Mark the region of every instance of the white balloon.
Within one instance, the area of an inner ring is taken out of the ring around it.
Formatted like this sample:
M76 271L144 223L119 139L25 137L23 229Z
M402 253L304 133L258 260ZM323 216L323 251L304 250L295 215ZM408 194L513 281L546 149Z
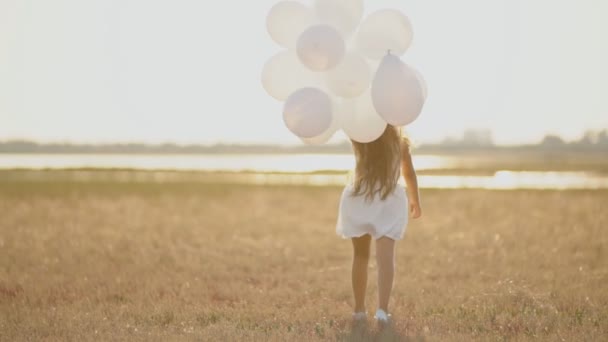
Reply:
M263 86L269 95L280 101L286 100L292 93L301 88L310 87L317 87L323 82L318 75L311 71L302 64L294 51L290 50L285 50L272 57L264 66L261 77Z
M353 98L362 94L370 85L372 76L370 67L366 60L358 53L349 53L344 58L340 64L335 68L329 71L326 76L326 83L330 90L336 95L345 98Z
M422 88L422 94L425 101L428 97L428 86L426 81L423 75L416 69L412 68L412 69L415 73L419 81Z
M316 0L315 7L317 14L320 19L321 23L332 26L346 36L353 32L360 22L364 11L364 0Z
M272 7L267 17L266 21L267 29L272 39L281 46L289 48L295 48L299 36L309 27L314 24L316 20L315 15L315 11L311 8L301 3L294 1L282 1Z
M310 138L300 138L303 142L309 145L321 145L327 143L335 134L341 127L341 121L340 116L339 107L335 98L332 98L333 111L331 123L329 128L324 132L317 136Z
M330 127L333 115L332 102L331 98L323 91L317 88L302 88L291 94L284 105L283 118L285 123L289 130L297 136L301 138L310 138L315 137L323 133Z
M367 57L373 59L381 59L389 50L394 54L400 56L404 54L410 46L413 38L413 31L412 26L407 16L396 10L388 9L378 11L368 16L363 22L357 34L357 48Z
M377 72L372 84L372 97L374 106L376 110L385 121L394 126L403 126L409 124L418 118L424 105L424 97L422 85L415 71L396 56L388 54L383 60Z
M369 143L379 138L385 131L387 124L379 115L376 111L373 104L370 91L366 91L363 95L355 99L349 100L345 100L340 110L341 114L342 128L349 138L360 143Z
M337 30L327 25L315 25L303 32L299 38L297 44L297 53L302 63L312 70L317 72L330 70L340 63L345 54L345 41Z

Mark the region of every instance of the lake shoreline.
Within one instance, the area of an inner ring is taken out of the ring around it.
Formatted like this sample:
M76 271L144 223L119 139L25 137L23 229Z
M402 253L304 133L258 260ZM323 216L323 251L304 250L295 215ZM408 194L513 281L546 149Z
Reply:
M21 183L39 184L44 183L115 183L126 184L130 183L147 184L207 184L230 185L342 187L351 179L350 173L341 171L322 171L291 173L287 172L227 171L207 171L117 169L82 168L78 169L24 169L0 170L0 184ZM608 189L608 177L603 174L583 171L571 172L562 172L508 171L504 170L489 172L478 170L469 174L461 170L451 174L449 170L429 171L418 172L420 189L474 189L497 190L585 190Z

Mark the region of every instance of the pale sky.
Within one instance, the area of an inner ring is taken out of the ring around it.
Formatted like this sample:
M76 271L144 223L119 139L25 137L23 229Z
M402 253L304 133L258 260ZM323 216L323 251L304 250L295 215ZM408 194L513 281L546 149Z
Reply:
M281 49L267 36L265 16L276 0L207 1L192 0L0 0L0 140L19 138L48 142L53 141L83 142L270 143L296 144L300 141L285 128L281 114L282 104L266 94L261 85L260 74L265 61ZM414 43L403 59L420 70L428 82L429 97L421 118L406 129L415 141L423 142L438 141L447 136L458 136L466 128L491 128L497 142L507 144L538 141L546 133L560 134L567 139L577 139L585 129L608 129L608 0L366 0L367 13L380 8L396 8L408 15L414 27Z

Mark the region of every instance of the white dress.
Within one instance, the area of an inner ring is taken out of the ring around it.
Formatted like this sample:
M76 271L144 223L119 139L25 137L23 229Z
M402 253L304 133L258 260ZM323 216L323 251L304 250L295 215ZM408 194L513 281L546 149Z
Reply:
M397 184L394 190L386 199L382 200L377 192L372 200L366 200L365 195L353 196L354 186L351 181L345 186L340 200L339 211L336 229L336 233L344 239L359 237L368 234L375 239L383 237L388 237L394 240L402 240L408 223L408 200L404 185L400 183ZM396 165L396 177L399 178L400 172L400 165Z

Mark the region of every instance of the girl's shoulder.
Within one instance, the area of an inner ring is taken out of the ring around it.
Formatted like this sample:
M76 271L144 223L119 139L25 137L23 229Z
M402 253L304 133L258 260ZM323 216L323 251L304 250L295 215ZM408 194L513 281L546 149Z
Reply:
M404 136L402 136L400 140L400 146L401 154L405 155L406 154L410 154L411 150L411 143L410 139Z

